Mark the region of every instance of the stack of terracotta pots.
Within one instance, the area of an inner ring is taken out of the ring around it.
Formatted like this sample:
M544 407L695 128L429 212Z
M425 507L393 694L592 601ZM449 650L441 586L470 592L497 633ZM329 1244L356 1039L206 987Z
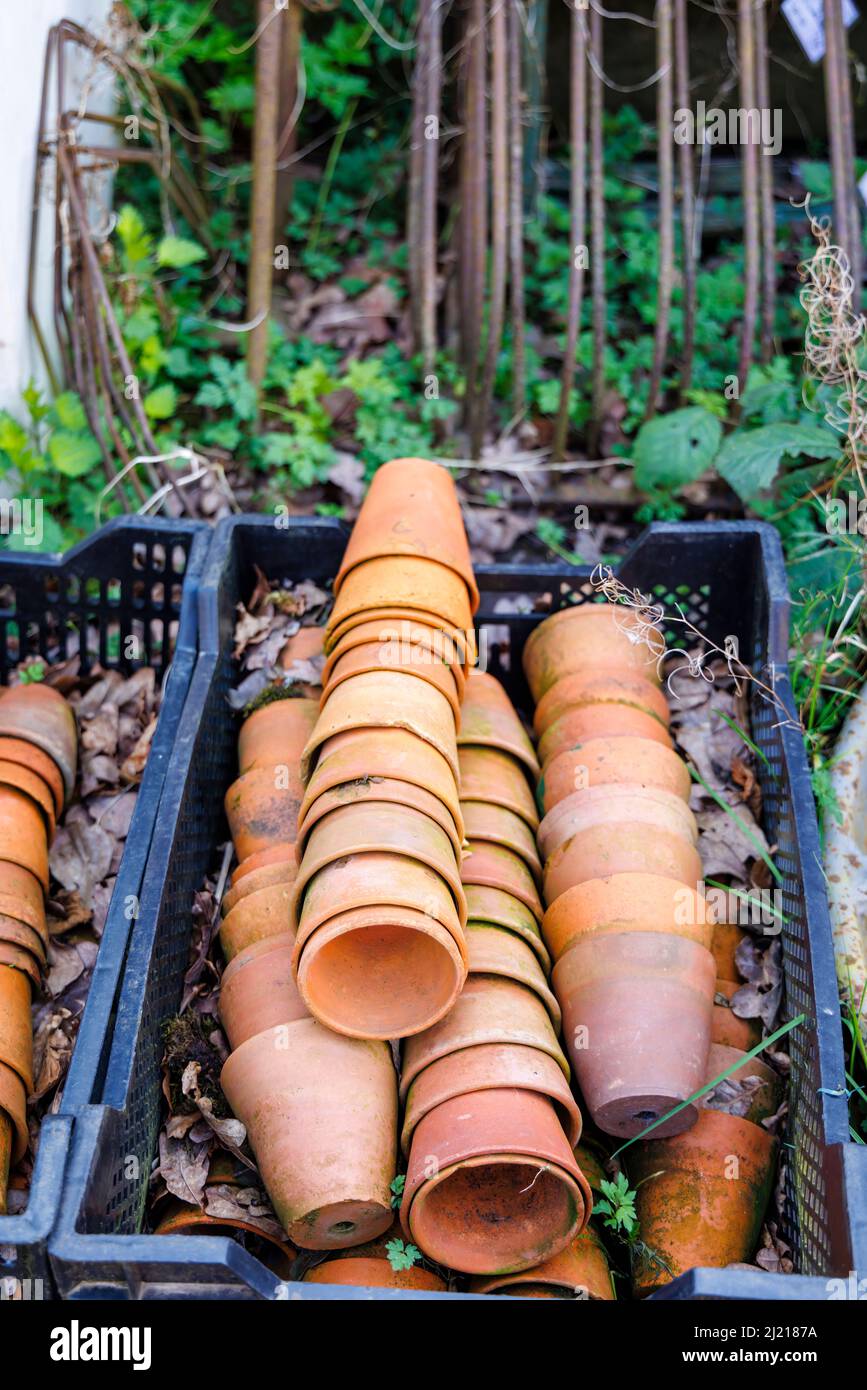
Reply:
M56 824L75 788L77 764L77 731L74 713L61 694L49 687L28 682L0 693L0 1212L5 1211L9 1170L24 1155L28 1142L26 1099L33 1083L33 1054L31 1020L31 992L39 988L48 945L44 899L49 885L48 854Z
M560 1009L547 981L550 960L539 931L542 909L537 887L542 873L533 836L538 820L527 778L539 770L530 742L500 684L489 675L475 671L468 677L460 732L461 807L469 841L461 872L467 898L469 976L459 999L444 1019L405 1043L401 1081L405 1110L401 1141L409 1162L400 1217L405 1233L429 1258L468 1274L526 1270L571 1246L585 1226L591 1207L591 1192L572 1151L581 1134L581 1116L569 1086L569 1067L559 1043Z
M739 945L748 934L735 923L717 922L714 928L712 948L717 973L715 1003L713 1014L712 1039L714 1044L747 1051L757 1044L761 1037L761 1024L759 1019L740 1018L731 1008L731 1001L743 984L736 962L736 953Z

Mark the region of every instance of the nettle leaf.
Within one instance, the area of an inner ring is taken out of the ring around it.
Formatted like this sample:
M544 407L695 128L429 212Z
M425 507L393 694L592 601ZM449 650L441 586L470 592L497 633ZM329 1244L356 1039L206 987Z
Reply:
M206 258L206 251L202 246L191 240L174 235L167 235L158 244L156 257L158 266L179 269L184 269Z
M49 458L60 473L70 477L80 477L101 461L101 452L95 439L91 435L62 429L54 432L51 437L48 448Z
M717 471L743 500L748 500L767 490L773 483L784 457L806 456L817 459L830 459L840 452L840 438L826 427L820 425L775 423L751 430L737 430L725 440L716 462Z
M62 428L73 431L87 430L88 422L84 409L79 397L74 392L66 391L56 397L53 403L53 407L58 422Z
M137 209L130 204L125 204L119 212L116 226L126 259L131 266L139 265L148 259L152 249L152 241L146 230L144 221Z
M722 425L717 417L701 407L688 407L654 418L642 426L636 438L633 454L636 486L643 492L674 491L698 478L711 464L717 452L722 436Z
M149 418L155 420L163 420L168 419L174 414L177 404L178 393L175 387L169 383L164 383L145 395L143 402L144 409Z

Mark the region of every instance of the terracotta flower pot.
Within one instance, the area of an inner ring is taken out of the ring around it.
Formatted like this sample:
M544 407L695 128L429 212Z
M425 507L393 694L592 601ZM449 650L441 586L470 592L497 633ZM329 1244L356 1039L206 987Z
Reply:
M653 1138L630 1149L628 1163L630 1180L637 1189L636 1207L644 1246L657 1253L668 1267L668 1272L640 1258L633 1270L634 1291L646 1295L694 1266L720 1267L752 1260L772 1184L777 1141L763 1128L748 1121L706 1108L690 1131L662 1141Z
M741 1064L728 1080L733 1084L748 1082L756 1085L742 1101L747 1107L740 1117L758 1124L776 1114L782 1097L783 1085L781 1076L758 1057L743 1061L746 1053L742 1050L713 1043L710 1048L706 1081L710 1082L737 1062ZM719 1109L728 1107L727 1082L722 1082L715 1090L702 1098L698 1103L701 1108Z
M554 1059L568 1081L569 1066L552 1027L549 1014L537 994L516 982L497 976L470 975L451 1012L433 1027L408 1039L404 1045L400 1084L402 1098L419 1073L441 1058L463 1049L488 1044L514 1044L536 1049Z
M290 669L295 661L311 661L323 656L325 631L323 626L302 626L287 641L280 654L279 663L283 669Z
M563 1011L565 1043L584 1098L596 1124L603 1132L622 1137L636 1136L703 1086L705 1080L710 1040L713 991L713 961L708 950L685 938L646 931L589 936L574 942L554 967L552 982ZM690 1104L659 1129L664 1135L678 1133L695 1122L698 1108Z
M42 973L40 964L33 954L25 948L0 939L0 967L20 972L28 980L35 994L41 987Z
M247 1232L276 1248L283 1258L284 1277L288 1277L289 1268L297 1253L290 1243L277 1237L257 1223L237 1217L213 1216L201 1208L179 1200L171 1200L161 1209L159 1221L153 1232L158 1235L185 1235L226 1236L232 1238L239 1231Z
M538 923L532 912L521 902L510 894L499 889L468 886L466 892L468 920L500 927L515 933L532 948L546 975L550 974L551 958L542 937Z
M293 882L297 873L297 861L293 858L262 866L238 877L224 895L222 909L224 917L243 898L264 888Z
M709 949L714 929L712 914L704 897L693 889L670 878L648 873L622 873L603 878L587 880L568 889L555 900L545 913L542 924L543 937L555 960L560 959L574 941L583 939L586 935L635 931L667 933L683 936Z
M239 899L223 918L219 932L220 943L227 960L231 960L238 952L262 939L285 933L290 927L290 906L294 885L294 881L286 881L259 889Z
M397 1093L395 1072L388 1045L342 1037L308 1018L256 1034L232 1053L222 1070L221 1085L234 1114L244 1123L264 1183L280 1221L293 1243L309 1249L344 1248L373 1238L388 1228L392 1220L390 1185L394 1177L397 1146Z
M32 873L16 864L0 860L0 913L12 917L27 924L47 941L44 894L41 885Z
M546 859L566 840L574 834L598 825L620 822L644 823L683 837L689 844L698 845L698 829L694 814L680 797L659 789L621 784L614 787L589 788L574 793L557 804L544 818L537 833L540 854Z
M649 873L663 875L695 889L703 877L699 853L680 836L647 824L632 822L619 822L608 825L595 826L574 835L558 847L545 864L543 882L544 897L549 905L570 887L588 880L623 873Z
M294 842L286 842L273 845L247 857L238 864L231 877L232 887L238 886L249 876L266 867L291 864L297 872L297 858Z
M605 603L565 608L550 616L531 632L525 645L523 656L524 669L534 701L538 703L555 682L570 674L597 670L635 672L660 685L659 660L664 651L664 640L661 633L650 628L639 637L637 616L625 607Z
M538 703L534 715L534 731L540 737L550 725L569 710L592 705L611 704L636 709L657 719L667 728L670 721L670 711L668 701L658 685L641 675L619 671L576 672L554 683Z
M332 633L348 618L387 607L434 614L445 627L468 631L472 626L472 612L466 585L455 572L435 561L423 558L386 556L365 561L349 571L342 583L327 624L327 632Z
M462 667L465 676L477 658L476 642L474 630L452 628L440 615L422 610L389 606L359 612L347 617L326 633L325 650L330 657L346 644L351 634L361 627L366 634L374 630L378 636L396 628L400 631L414 631L418 628L428 628L441 633L446 640L445 647L451 642L461 654Z
M234 956L222 975L219 1006L221 1021L232 1051L259 1032L309 1016L309 1012L296 987L291 966L294 937L288 932L257 941Z
M591 1191L602 1193L603 1189L602 1185L607 1176L604 1165L606 1160L606 1155L597 1142L585 1136L580 1143L575 1146L575 1156L591 1187Z
M0 736L0 758L4 761L24 768L38 775L45 783L51 793L56 819L63 813L65 798L63 778L59 769L51 757L40 749L21 739L7 738Z
M368 808L387 806L407 807L424 814L437 823L450 840L457 865L462 859L462 840L452 815L439 798L422 787L394 779L369 778L359 781L341 784L327 791L310 803L308 812L299 824L296 852L298 859L302 858L308 837L315 825L331 812L346 806L362 805Z
M559 1032L561 1021L560 1006L549 988L545 975L536 957L528 945L512 932L493 926L469 923L466 934L470 973L502 976L516 981L533 990L548 1009L555 1031Z
M672 738L665 726L653 716L624 705L608 704L595 704L568 710L549 725L539 740L538 756L544 768L552 758L584 742L598 738L637 737L656 742L669 749L673 748Z
M8 787L27 795L39 808L45 820L49 845L54 837L56 825L56 816L54 799L51 789L39 774L17 763L0 760L0 787Z
M447 1288L445 1281L432 1271L419 1267L397 1270L393 1270L388 1259L354 1255L338 1259L330 1259L306 1272L303 1282L360 1287L375 1287L405 1290L418 1290L443 1293Z
M305 943L315 931L337 915L362 908L388 906L420 911L445 927L461 949L465 951L464 931L465 919L452 890L437 871L413 858L386 852L353 855L338 859L326 865L310 878L301 903L295 953L296 967Z
M534 834L539 824L539 816L532 794L521 766L511 755L494 748L460 745L459 750L460 780L461 795L465 800L489 803L509 810L522 818Z
M743 1051L749 1051L761 1041L762 1027L760 1019L741 1018L733 1012L729 1002L737 992L743 985L743 981L726 981L718 978L715 983L715 998L712 1023L712 1042L718 1045L731 1047Z
M375 474L350 537L334 586L338 594L346 576L355 566L382 556L418 556L433 560L453 570L461 577L471 596L473 611L478 607L479 596L473 572L469 548L453 480L445 468L426 459L407 458L392 461L381 466Z
M542 919L543 910L532 874L525 863L511 851L489 842L477 842L469 841L469 850L462 862L461 877L464 884L497 889L510 894L529 908L539 923Z
M531 871L538 885L541 880L542 868L533 834L525 821L506 808L486 802L462 800L466 836L469 840L479 842L488 841L508 849L520 857Z
M24 949L34 956L40 967L44 968L46 961L46 944L38 933L34 929L14 918L0 915L0 941Z
M547 1054L532 1047L510 1044L482 1044L447 1054L421 1071L408 1089L401 1142L404 1153L408 1153L413 1132L422 1118L440 1104L465 1094L488 1089L515 1088L529 1090L548 1097L554 1104L563 1127L573 1149L580 1138L582 1126L580 1110L558 1064Z
M0 965L0 1062L9 1067L19 1075L29 1094L33 1085L33 1044L30 1008L31 1004L31 986L27 977L20 970Z
M674 751L651 739L630 737L602 737L588 740L551 758L546 765L539 784L539 793L545 812L549 812L555 805L578 790L626 783L654 787L677 794L686 801L690 796L691 779L687 765Z
M441 827L427 816L408 807L380 803L374 806L350 805L332 811L314 826L308 838L305 852L294 886L291 909L293 927L297 926L300 906L307 884L325 866L347 857L371 853L391 853L415 860L435 870L451 889L463 920L466 921L466 904L451 842ZM380 901L386 885L380 884Z
M461 727L458 740L459 745L494 748L509 754L524 766L533 779L539 776L539 764L531 742L501 683L494 677L475 668L468 677L462 710Z
M11 1121L13 1131L11 1157L11 1166L17 1164L24 1155L29 1144L29 1136L26 1113L27 1089L19 1074L11 1067L0 1061L0 1113L5 1114Z
M387 643L371 643L354 647L339 658L333 666L324 688L321 704L342 681L360 674L393 670L412 675L433 685L449 701L458 729L461 718L460 691L450 667L439 660L424 648L407 648Z
M386 646L391 655L408 653L417 658L420 653L426 653L429 660L445 665L451 672L462 700L466 681L465 664L467 656L467 641L448 633L442 627L409 620L402 619L363 621L347 629L326 659L323 671L323 679L326 683L336 663L356 648L373 644Z
M351 1037L388 1040L408 1036L432 1026L450 1010L466 979L466 964L453 936L433 918L413 909L377 906L355 909L332 917L309 937L301 952L297 970L298 987L311 1013L325 1026Z
M565 1298L587 1299L591 1301L614 1301L615 1297L607 1254L604 1247L591 1226L587 1226L564 1250L538 1265L519 1273L471 1279L469 1289L471 1293L484 1294L529 1295L528 1291L546 1290L560 1294Z
M337 686L327 700L305 748L301 764L301 777L306 781L311 771L316 753L326 741L351 729L405 729L426 741L445 758L456 780L459 776L455 724L451 706L442 694L428 683L397 671L384 671L356 675Z
M592 1204L591 1192L577 1164L551 1101L528 1090L494 1089L461 1095L434 1108L419 1123L413 1135L400 1218L406 1235L431 1259L468 1274L508 1272L527 1268L562 1250L586 1224Z
M225 795L224 806L231 834L239 859L243 861L251 856L275 846L295 843L297 836L297 824L303 786L295 770L286 765L276 766L259 765L248 770L231 785Z
M78 738L75 716L71 707L57 690L38 682L13 687L0 692L0 734L4 738L24 740L49 756L60 771L64 784L65 800L70 799L74 791L77 767Z
M4 861L15 864L29 871L41 883L44 890L48 891L48 851L46 825L40 809L28 796L10 787L0 787L0 855Z
M736 963L736 952L738 947L748 934L745 930L735 924L720 922L715 925L711 948L715 960L718 978L725 980L736 980L739 974Z
M272 701L255 710L241 725L238 742L239 770L242 775L258 765L272 768L275 764L286 765L294 773L300 760L301 754L318 718L318 700L307 698L288 697Z

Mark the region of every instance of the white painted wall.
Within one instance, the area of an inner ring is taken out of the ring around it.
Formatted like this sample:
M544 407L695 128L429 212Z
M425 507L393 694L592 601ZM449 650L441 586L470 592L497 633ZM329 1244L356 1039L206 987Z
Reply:
M103 31L111 0L0 0L0 223L0 408L9 408L17 415L21 389L32 375L42 382L45 375L27 318L27 274L33 177L45 43L50 27L62 18L69 18L97 33ZM50 333L52 296L53 193L50 189L44 200L38 260L39 267L38 292L41 320Z

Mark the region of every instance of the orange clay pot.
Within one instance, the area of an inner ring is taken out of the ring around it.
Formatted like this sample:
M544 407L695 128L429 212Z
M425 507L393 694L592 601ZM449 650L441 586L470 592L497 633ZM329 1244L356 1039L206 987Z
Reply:
M401 1209L401 1223L406 1234L430 1259L469 1274L509 1272L530 1267L562 1250L587 1223L592 1205L591 1192L576 1162L551 1101L529 1090L491 1089L462 1095L437 1106L418 1123L412 1141Z
M43 889L36 877L27 870L16 864L0 860L0 913L24 922L35 930L46 941L47 932Z
M426 741L415 734L399 728L352 729L334 737L322 745L316 767L307 786L299 813L299 823L303 823L312 804L318 797L338 786L371 778L392 779L423 788L439 798L451 816L463 841L464 835L463 818L454 774L445 757Z
M47 893L48 887L48 854L46 824L39 808L28 796L12 788L0 786L0 854L3 860L17 865L27 870L37 878Z
M238 864L231 877L231 881L233 888L241 883L245 878L263 868L269 866L292 864L297 871L297 858L294 843L275 845L250 856Z
M33 1048L31 1014L31 986L27 976L20 970L0 965L0 1061L18 1074L29 1093L33 1085Z
M479 924L468 924L466 937L470 972L474 974L489 974L511 979L526 986L536 993L548 1009L555 1031L559 1033L561 1022L560 1006L549 988L545 975L530 947L514 934L498 927Z
M447 1288L446 1282L432 1271L416 1267L395 1271L387 1258L374 1258L355 1255L349 1257L328 1260L305 1273L304 1279L306 1283L438 1292L445 1292Z
M441 1058L463 1049L488 1044L512 1044L533 1048L553 1058L568 1081L569 1066L552 1027L549 1014L538 996L521 984L498 976L470 975L460 996L450 1014L432 1028L407 1040L404 1046L400 1083L402 1097L424 1069Z
M401 1144L405 1154L409 1152L413 1132L421 1119L438 1105L462 1095L488 1089L515 1088L529 1090L548 1097L553 1103L570 1144L574 1148L581 1136L582 1120L579 1108L559 1066L550 1056L531 1047L511 1044L482 1044L450 1053L429 1065L414 1080L407 1093Z
M635 709L655 718L668 728L670 720L670 709L665 695L657 685L643 676L620 671L576 672L554 683L538 703L534 715L534 729L537 736L541 736L549 726L569 710L592 705L613 704Z
M201 1208L178 1200L173 1200L166 1203L154 1232L159 1235L200 1235L216 1237L221 1236L232 1238L237 1231L245 1231L277 1249L283 1257L285 1276L288 1276L288 1267L295 1258L297 1253L292 1245L276 1237L255 1223L235 1217L222 1216L218 1217L210 1215Z
M401 631L429 628L441 634L447 651L452 643L461 655L462 668L465 676L477 658L475 633L473 629L467 630L452 628L437 614L421 610L389 606L384 606L357 613L346 618L332 630L326 632L325 649L329 657L342 647L352 633L361 628L367 633L375 630L378 640L387 640L386 634L396 627Z
M52 759L61 773L66 800L70 799L74 791L77 767L78 738L75 716L71 707L58 691L43 684L36 683L16 686L0 693L0 734L4 738L19 739L35 746Z
M327 865L343 858L368 853L390 853L416 860L437 872L452 891L463 921L466 921L466 904L451 842L439 825L427 816L408 807L380 803L369 806L362 804L345 806L331 812L316 824L311 831L295 883L291 907L293 927L297 925L300 906L306 887L314 875ZM380 885L380 901L385 886Z
M551 959L541 934L538 922L531 911L521 902L510 894L497 889L474 886L467 886L466 891L468 921L500 927L514 933L531 947L547 977L551 967Z
M718 978L725 980L736 980L739 974L736 963L736 952L740 943L748 934L745 930L735 924L725 923L717 923L714 930L711 948L715 960Z
M338 659L332 668L323 693L321 704L343 680L361 674L386 670L395 670L423 679L440 691L450 703L458 729L461 717L460 692L450 667L438 660L424 648L404 648L398 645L394 647L387 643L371 644L355 646Z
M407 782L390 779L371 778L358 781L341 784L324 793L312 802L303 822L299 824L296 852L299 862L303 855L307 839L314 826L332 811L347 806L363 805L367 807L404 806L424 814L437 823L448 837L453 849L456 864L460 864L462 853L462 841L453 817L441 801L431 792Z
M390 1185L394 1177L397 1146L397 1086L389 1045L339 1036L309 1018L258 1033L233 1052L222 1069L221 1086L234 1113L244 1124L265 1186L280 1221L293 1243L308 1249L335 1249L355 1245L383 1233L392 1222Z
M445 927L462 951L466 951L464 935L465 920L448 885L436 871L415 859L395 854L373 852L339 859L325 866L310 879L301 904L294 960L296 968L303 947L312 934L336 915L362 908L389 906L419 911Z
M30 797L33 802L37 804L45 820L49 844L53 838L56 826L55 804L51 789L39 774L14 762L0 761L0 786L13 788Z
M664 639L658 631L650 628L641 639L635 640L637 616L621 605L588 604L563 609L547 618L532 631L524 647L523 666L534 701L538 703L555 682L570 674L598 670L637 673L657 685L661 683L658 662L664 650Z
M8 1116L12 1123L13 1132L11 1160L12 1167L18 1163L24 1155L29 1145L29 1135L26 1112L27 1091L24 1082L14 1069L0 1062L0 1112Z
M635 1137L704 1085L709 1053L714 976L711 952L682 937L651 932L630 932L598 936L588 935L572 944L555 966L552 981L563 1011L565 1041L585 1102L600 1130L619 1137ZM675 1134L695 1123L697 1107L690 1104L659 1128L663 1135Z
M27 949L0 939L0 967L22 973L30 983L35 994L40 988L42 975L39 963L31 952Z
M762 1037L761 1019L748 1019L738 1017L729 1005L715 1002L713 1010L712 1031L712 1043L744 1051L748 1051L759 1043ZM715 985L715 994L718 998L730 1001L743 985L742 981L728 981L717 979Z
M743 1061L747 1054L742 1050L713 1043L710 1048L706 1081L710 1082L736 1062L742 1063L728 1080L737 1083L755 1079L759 1084L749 1097L749 1105L740 1117L758 1124L776 1114L782 1098L783 1083L780 1075L758 1057ZM700 1108L718 1109L728 1103L725 1096L726 1082L722 1082L718 1088L704 1096L697 1103Z
M509 754L522 764L534 780L539 774L539 764L530 739L501 683L494 677L475 668L468 677L462 710L462 721L458 740L459 745L494 748Z
M568 710L549 725L539 740L538 756L543 766L559 754L574 748L580 743L602 737L610 738L631 737L648 739L670 749L674 748L672 738L665 726L653 716L624 705L608 704L595 704Z
M484 802L503 807L520 816L534 833L539 823L539 817L533 796L520 765L512 756L497 749L462 745L459 749L460 781L461 796L468 801Z
M534 836L524 820L508 809L485 802L462 800L462 806L467 839L474 841L488 841L510 850L521 858L531 871L537 883L541 880L542 867L537 850Z
M589 1138L584 1138L582 1142L575 1146L575 1156L593 1191L603 1193L602 1185L607 1176L604 1166L606 1155L597 1142Z
M658 789L622 784L615 787L591 788L576 792L557 804L544 818L537 833L540 854L546 859L566 840L574 834L598 825L620 822L646 823L657 829L664 829L681 837L694 846L698 844L698 828L693 813L681 798Z
M65 799L63 779L59 769L50 756L24 740L0 737L0 759L24 768L38 775L50 790L56 819L63 813Z
M542 919L543 911L532 874L523 860L506 848L487 842L476 842L470 841L469 852L462 862L461 877L464 884L497 889L510 894L529 908L539 923Z
M479 596L454 482L445 468L426 459L407 458L392 461L381 466L375 474L351 534L334 586L335 593L339 593L346 575L358 565L382 556L421 557L435 561L455 571L463 581L470 594L473 612L478 607Z
M4 942L28 951L36 960L43 969L46 962L46 944L37 932L23 922L11 917L0 915L0 942Z
M283 669L289 670L295 661L311 661L323 656L325 631L324 626L302 626L287 641L280 654L279 663Z
M384 671L356 675L337 686L327 700L305 748L301 765L301 777L306 781L311 771L316 753L327 740L350 729L405 729L426 741L445 758L456 780L459 774L454 716L450 704L441 693L428 683L397 671Z
M304 747L318 719L318 701L314 699L288 697L272 701L255 710L241 725L238 742L239 770L242 775L258 765L270 768L277 764L288 766L291 772L295 774Z
M608 825L596 826L577 833L557 848L545 864L543 886L546 901L549 905L570 887L594 878L603 878L613 874L637 872L659 874L695 888L702 878L702 868L699 853L680 836L646 823L619 822Z
M331 650L323 668L323 679L326 683L336 663L355 649L373 644L385 646L389 655L395 657L401 654L409 654L416 660L421 653L426 653L428 661L443 665L450 670L461 698L465 688L466 639L461 640L443 631L441 627L413 621L381 619L361 622L345 631L339 642Z
M234 956L222 975L219 1005L220 1019L232 1051L256 1034L280 1024L287 1024L310 1015L295 985L291 965L294 938L289 932L254 942Z
M222 904L222 910L224 917L243 898L262 889L281 884L294 882L297 872L297 863L294 856L289 860L264 865L240 876L226 892Z
M603 737L591 739L553 757L547 763L539 783L539 793L545 812L549 812L556 804L578 790L620 784L641 785L671 792L688 801L690 793L691 779L686 763L674 751L651 739L630 737Z
M387 607L434 614L442 626L468 631L472 626L472 613L467 589L461 578L448 568L428 559L388 557L366 560L352 569L342 583L327 625L327 631L330 635L348 618L361 614L366 618L370 612Z
M226 792L224 804L231 835L239 858L242 862L263 850L295 842L297 835L298 812L303 791L303 786L294 767L258 765L250 769L235 781Z
M463 956L451 934L433 918L413 909L378 906L357 909L333 916L306 940L297 968L298 988L311 1013L323 1024L338 1033L353 1037L385 1040L407 1036L431 1027L450 1010L467 977Z
M559 1293L563 1298L582 1299L593 1301L615 1301L607 1253L592 1227L587 1226L563 1251L538 1265L519 1273L470 1279L469 1292L479 1294L496 1294L532 1296L529 1291L546 1290Z
M231 960L239 952L259 940L288 932L290 921L290 904L295 881L286 881L256 890L238 900L223 919L219 932L220 943L227 960Z
M652 1139L631 1147L627 1161L630 1180L637 1189L636 1207L644 1246L657 1253L668 1267L667 1271L639 1258L633 1270L634 1292L644 1296L695 1266L720 1267L750 1261L754 1254L772 1184L777 1142L765 1129L748 1121L705 1108L692 1129L672 1139Z
M700 893L670 878L648 873L621 873L598 879L590 879L568 889L555 900L545 913L542 924L543 937L555 960L559 960L572 944L590 934L635 931L669 933L682 936L709 950L714 930L712 917L705 899Z

